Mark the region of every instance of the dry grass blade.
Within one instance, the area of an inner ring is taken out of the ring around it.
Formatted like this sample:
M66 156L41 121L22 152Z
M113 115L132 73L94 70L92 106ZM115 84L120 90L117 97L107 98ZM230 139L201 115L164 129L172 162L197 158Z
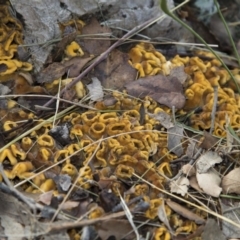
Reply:
M139 240L140 240L140 238L138 230L135 225L133 221L133 217L129 209L121 195L120 196L121 204L125 213L126 213L126 216L132 227L136 235L136 239Z
M225 20L223 16L219 7L219 5L217 1L218 0L214 0L215 4L217 8L218 13L223 23L226 30L232 46L235 54L235 58L236 57L238 61L238 65L240 66L240 57L238 51L234 42L230 31L228 25Z
M218 87L216 87L218 86L214 87L214 98L212 111L211 116L211 123L210 134L212 134L214 129L215 119L216 112L217 108L218 92Z

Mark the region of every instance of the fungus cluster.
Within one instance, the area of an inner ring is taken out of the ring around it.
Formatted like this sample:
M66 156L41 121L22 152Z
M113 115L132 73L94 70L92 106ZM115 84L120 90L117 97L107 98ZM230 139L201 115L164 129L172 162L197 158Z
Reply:
M184 66L185 71L188 75L188 78L185 84L185 89L186 103L183 110L187 113L199 109L198 113L191 114L190 119L190 125L194 128L203 130L210 129L211 125L211 116L214 99L214 86L218 89L217 109L216 113L214 135L223 137L226 136L225 125L226 127L226 119L229 118L229 124L234 129L239 129L240 118L239 95L236 91L236 87L228 72L217 59L213 58L211 60L205 61L198 57L181 57L177 55L172 59L168 61L165 58L161 53L157 52L151 44L145 43L140 43L129 51L130 64L139 71L140 77L159 74L169 75L171 69L177 66ZM238 83L239 81L239 69L230 70ZM200 52L202 56L209 57L214 57L208 53Z
M239 129L239 119L240 115L239 100L239 94L234 92L233 81L227 71L221 66L220 62L215 59L211 61L204 61L197 57L191 57L185 65L185 71L190 77L187 83L185 93L187 100L184 109L186 111L190 111L200 109L200 111L191 115L190 120L193 127L197 129L209 129L211 125L211 115L215 96L214 89L217 86L217 109L215 115L215 121L214 134L221 137L226 136L225 126L226 128L226 119L229 118L229 125L234 129ZM232 70L233 75L237 77L237 69Z
M32 65L30 63L17 60L15 56L16 56L17 50L19 45L23 44L22 26L20 22L10 14L10 6L8 5L1 5L0 8L1 23L0 24L0 63L1 69L4 69L0 72L0 76L8 75L13 73L17 70L21 69L23 71L29 71L32 69Z
M53 127L51 123L46 123L40 128L35 130L30 136L23 138L19 144L13 144L10 148L3 151L0 155L1 162L5 162L9 161L12 167L5 171L7 176L15 181L33 177L32 184L27 183L25 187L25 191L35 193L53 190L55 195L62 194L58 189L54 180L42 174L34 175L40 171L35 163L36 161L47 166L60 162L58 174L67 175L70 177L72 183L76 181L78 187L88 190L92 190L95 175L98 174L101 180L111 182L102 188L113 193L117 197L124 194L127 190L125 182L137 180L139 176L151 183L157 188L163 188L165 183L164 179L159 173L171 176L171 170L169 164L176 156L168 151L167 146L167 134L158 130L162 126L157 120L152 118L147 114L140 116L141 101L115 91L113 95L115 99L114 103L111 107L120 111L105 111L109 108L102 102L96 102L95 107L100 109L95 111L90 110L83 113L77 112L73 112L63 117L59 125L69 125L69 143L64 146L59 145L58 140L51 136L50 132ZM143 201L149 206L145 211L145 217L152 219L157 218L157 209L161 205L163 200L159 197L159 191L143 183L137 183L129 194L125 194L125 199L130 202L134 197L142 197ZM153 100L146 97L143 104L146 112L155 112L159 111L158 104ZM89 218L95 218L103 215L105 211L100 207L98 207L90 212ZM10 129L15 126L13 122L5 124L5 129ZM166 206L166 211L171 220L171 210ZM163 231L162 234L159 229L155 235L168 234ZM76 161L74 155L78 156ZM32 162L28 160L33 158ZM157 161L161 158L161 162Z
M129 55L130 60L129 62L133 67L139 71L139 77L149 76L151 75L162 74L167 75L170 73L171 67L172 66L171 62L166 60L166 59L161 53L156 50L155 49L153 45L148 43L140 43L130 50Z
M46 123L32 132L29 136L25 137L0 153L0 162L7 165L5 173L8 178L15 181L31 178L24 186L25 191L33 193L53 190L55 195L67 193L59 190L55 178L43 173L38 174L44 167L59 163L58 168L55 169L55 175L67 175L72 183L76 182L76 187L90 192L96 185L99 189L112 193L115 197L124 196L125 202L130 203L135 197L141 197L141 201L146 203L147 208L142 212L147 219L157 219L159 207L163 206L167 217L177 233L190 233L196 231L196 224L192 221L185 221L177 214L173 214L171 209L164 204L164 200L159 194L158 188L165 188L165 179L163 175L171 177L172 173L170 164L176 157L173 153L169 152L167 134L160 122L148 114L162 112L170 113L170 109L160 105L148 96L141 100L137 99L116 91L111 94L113 99L110 105L103 101L94 103L96 109L83 112L71 112L58 121L59 126L67 126L69 137L67 143L62 145L57 138L52 135L53 123ZM210 128L210 117L213 101L213 87L219 86L218 107L216 121L224 129L225 114L229 114L232 126L238 126L239 120L238 96L231 89L229 76L216 59L206 63L199 58L182 58L178 56L169 61L150 44L139 44L130 51L130 64L138 70L140 77L159 74L168 75L173 67L184 66L189 77L187 81L185 93L187 100L184 110L189 111L202 106L202 113L191 115L191 121L194 128ZM11 131L18 127L18 120L35 119L35 115L22 111L3 121L3 131ZM84 54L81 48L76 42L72 42L66 48L65 54L69 57L80 56ZM165 225L155 229L154 239L170 239L170 234ZM88 219L97 218L103 215L107 211L103 207L98 206L89 211ZM45 85L48 90L58 91L59 79ZM75 87L79 94L79 98L85 94L84 86L80 83ZM72 229L69 233L72 239L79 238L79 234ZM224 135L216 123L215 135ZM155 186L154 188L138 179L145 180ZM67 79L62 81L63 86L73 79ZM42 123L44 119L39 119L32 125ZM133 182L137 182L129 191L128 186ZM15 34L12 41L17 44L15 38ZM237 76L237 69L232 72ZM96 174L101 181L96 180Z

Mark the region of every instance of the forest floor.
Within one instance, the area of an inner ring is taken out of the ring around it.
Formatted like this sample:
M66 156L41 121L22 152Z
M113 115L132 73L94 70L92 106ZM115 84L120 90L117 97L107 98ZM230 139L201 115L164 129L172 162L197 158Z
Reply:
M162 42L146 40L135 34L138 29L147 25L146 23L133 29L120 38L112 38L112 29L102 26L94 16L86 20L74 19L61 25L62 37L54 45L52 50L40 71L36 71L23 44L23 27L18 19L11 16L8 5L1 5L0 10L1 23L0 50L0 198L0 231L1 239L133 239L179 240L202 239L235 239L240 237L240 207L239 203L240 185L239 149L240 103L239 87L240 69L235 58L215 50L216 56L203 45L190 51L178 52L174 44L163 46Z

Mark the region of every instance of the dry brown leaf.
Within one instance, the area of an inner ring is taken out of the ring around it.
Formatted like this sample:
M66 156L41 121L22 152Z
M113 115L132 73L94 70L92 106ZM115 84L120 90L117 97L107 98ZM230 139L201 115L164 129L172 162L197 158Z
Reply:
M181 141L184 136L183 135L183 128L178 126L173 126L175 127L170 128L167 130L168 136L168 147L169 151L173 152L173 153L179 157L183 154L183 149Z
M84 49L84 53L86 51L90 54L95 56L99 55L104 52L109 48L111 44L109 36L111 32L112 31L108 28L100 25L97 20L94 17L87 25L83 27L82 31L82 35L89 35L85 40L84 38L80 40L80 46ZM93 39L97 37L102 39ZM98 36L94 36L94 34L98 34ZM105 35L107 34L108 36Z
M220 228L217 223L214 219L209 218L208 220L207 218L206 224L204 228L204 230L201 236L202 238L202 240L227 240L227 239L224 235L220 229Z
M195 223L200 224L206 223L205 222L205 220L201 217L191 211L179 204L168 199L166 202L169 207L174 211L180 215L190 220L195 221Z
M191 176L189 180L190 184L191 187L196 190L200 193L204 193L202 189L200 187L197 181L197 179L195 175L193 176Z
M18 222L18 223L26 225L26 226L30 224L31 226L31 221L33 220L34 222L34 218L30 212L29 208L30 207L25 204L17 200L18 199L9 194L3 193L5 192L0 191L0 203L1 201L0 210L0 215L2 220L4 217L5 216L9 216L11 217L13 222ZM25 214L22 214L23 211L25 211ZM18 217L21 216L21 218Z
M115 49L108 55L108 58L103 61L95 67L90 76L92 77L96 77L101 81L102 85L104 88L113 89L121 89L125 86L124 85L136 79L137 74L137 70L132 67L128 62L129 56L128 58L128 54L120 52L119 50Z
M70 215L75 216L73 217L79 218L85 215L88 211L88 206L90 205L90 201L92 201L88 198L87 200L82 200L80 201L78 206L77 207L72 209L68 212L70 212Z
M201 173L201 174L197 172L196 177L199 185L205 193L211 196L215 197L219 197L220 194L222 190L221 186L220 188L219 186L221 182L221 178L219 176L217 172L211 169L209 171L205 173Z
M207 150L211 148L216 145L216 144L219 140L206 131L204 131L204 138L202 142L199 147Z
M98 185L101 190L106 189L110 189L112 184L117 181L115 179L107 178L105 179L101 179L98 181Z
M53 195L53 191L54 190L43 193L39 196L38 201L39 201L45 204L46 205L50 205L51 203L51 202Z
M16 94L23 94L32 93L45 94L47 93L45 89L43 87L39 86L32 86L32 84L31 75L27 74L17 74L14 82L13 93Z
M66 70L66 66L63 64L58 62L54 62L47 67L42 70L37 76L36 81L39 83L48 83L56 79L58 79L62 77L65 74Z
M183 93L183 88L181 84L178 80L178 79L174 77L172 78L162 75L156 75L154 76L150 76L143 78L138 79L137 81L131 82L125 85L126 88L128 93L133 96L137 97L142 98L146 96L149 96L159 103L167 106L172 109L173 105L176 109L182 109L185 103L185 97Z
M193 165L189 164L184 164L186 165L182 166L182 172L186 175L190 177L193 176L195 176L196 173L195 168Z
M240 173L240 168L235 168L226 175L223 177L222 182L222 186L224 193L233 193L240 194L240 177L239 179Z
M72 89L66 89L63 94L62 97L63 99L71 102L75 102L75 100L77 97L76 90ZM67 106L68 105L64 103L63 106Z
M67 73L68 78L72 78L77 77L80 73L80 72L83 68L93 57L91 56L89 57L74 57L70 59L63 63L63 64L66 68L65 69Z
M188 191L189 182L188 178L184 177L179 177L177 180L173 181L170 182L171 193L175 193L180 194L183 196L185 196L185 195Z
M132 230L132 228L129 222L126 220L111 219L111 220L102 221L96 225L96 229L101 239L107 239L111 236L112 236L116 237L114 239L118 240L123 239L130 240L134 239L135 236L134 232L130 233Z
M184 70L185 67L183 66L177 66L179 67L175 67L171 69L170 74L171 77L175 77L179 79L177 80L182 84L184 84L188 76Z
M222 162L222 158L218 155L218 153L211 151L207 151L209 152L206 152L199 157L196 164L197 172L200 173L204 173L208 171L208 170L216 164Z

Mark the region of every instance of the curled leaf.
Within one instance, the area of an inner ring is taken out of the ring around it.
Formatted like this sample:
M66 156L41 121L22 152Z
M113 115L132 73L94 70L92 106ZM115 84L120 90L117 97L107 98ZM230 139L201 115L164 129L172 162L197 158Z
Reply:
M222 158L215 152L211 151L209 151L200 156L196 164L198 174L199 173L204 173L208 171L211 167L218 163L222 162Z
M189 180L185 177L180 177L176 180L171 182L170 184L171 192L173 193L177 193L183 195L181 196L186 196L184 195L188 192Z
M223 188L219 187L221 180L218 174L213 170L209 170L209 171L205 173L201 173L201 174L197 172L196 176L199 185L205 193L209 195L214 197L218 197L220 194Z
M180 215L190 220L192 220L196 222L197 224L201 224L205 222L205 220L201 217L194 213L188 209L177 203L168 199L166 202L169 207Z

